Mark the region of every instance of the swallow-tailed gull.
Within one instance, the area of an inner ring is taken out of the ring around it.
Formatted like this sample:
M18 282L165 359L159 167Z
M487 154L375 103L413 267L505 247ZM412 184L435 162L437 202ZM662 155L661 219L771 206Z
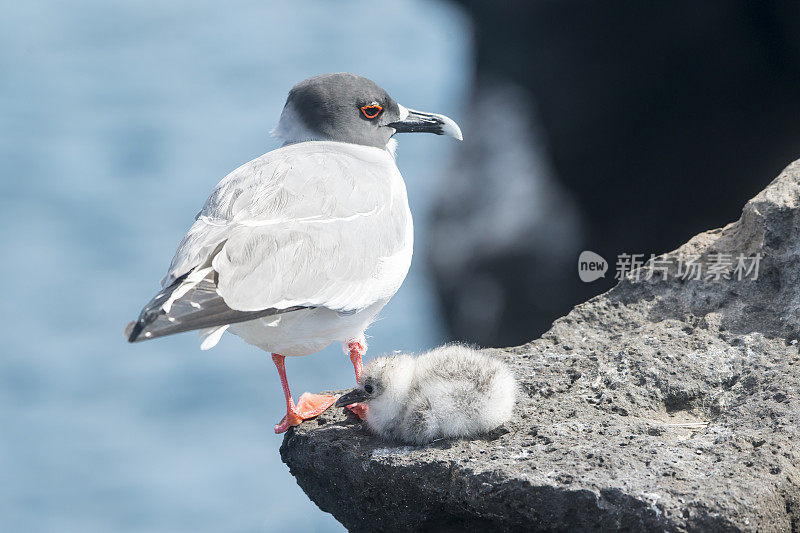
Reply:
M373 432L387 439L415 444L424 444L443 437L472 437L491 431L510 419L513 410L517 387L514 377L505 364L476 350L460 345L446 345L415 357L406 354L374 359L365 366L357 387L337 400L337 406L359 403L355 410Z
M321 413L335 401L335 397L305 393L294 405L285 374L284 357L314 354L335 340L342 343L359 379L366 346L364 331L402 284L412 258L413 231L405 184L394 161L395 132L427 132L462 139L458 124L444 115L420 112L401 106L373 81L347 72L312 77L292 87L274 133L284 145L237 168L217 184L177 249L159 293L144 307L137 320L126 327L127 340L135 342L191 330L199 330L203 350L214 346L226 330L271 353L282 383L288 413L274 429L277 433Z

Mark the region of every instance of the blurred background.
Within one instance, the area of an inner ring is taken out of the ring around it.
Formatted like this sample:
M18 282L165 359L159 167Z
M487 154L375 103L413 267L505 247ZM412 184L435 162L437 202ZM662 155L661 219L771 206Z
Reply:
M617 253L658 253L673 249L698 232L736 220L742 205L800 153L800 3L776 2L593 3L509 0L501 2L414 0L269 2L235 0L227 3L81 0L67 3L43 0L8 4L0 21L0 168L2 179L0 242L4 254L0 370L0 531L335 531L343 528L302 494L277 454L281 439L271 431L284 412L279 381L269 356L228 335L211 351L201 352L193 333L132 346L125 343L121 331L156 290L177 244L213 185L230 170L278 145L269 135L292 84L323 72L350 71L370 77L408 107L448 114L463 126L465 142L430 136L399 136L398 163L406 180L416 228L415 260L406 282L370 331L370 356L397 350L419 351L455 338L488 346L517 345L537 336L572 306L610 287ZM289 360L287 370L294 394L352 386L350 360L335 345L314 356ZM576 256L586 248L608 259L612 275L590 285L578 281Z

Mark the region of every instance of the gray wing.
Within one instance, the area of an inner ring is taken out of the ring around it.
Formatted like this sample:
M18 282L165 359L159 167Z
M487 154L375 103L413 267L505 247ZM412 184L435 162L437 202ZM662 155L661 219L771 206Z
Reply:
M177 299L175 294L186 280L188 274L183 275L161 291L145 305L136 321L130 323L124 332L129 342L137 342L198 329L215 328L254 319L302 309L298 306L282 309L270 308L258 311L244 312L231 309L217 292L216 273L209 268L208 274Z
M391 156L384 151L335 143L301 143L273 151L235 170L218 184L181 243L162 285L164 289L144 308L138 321L128 327L131 342L192 329L211 328L307 307L326 307L339 311L355 311L393 294L406 274L410 262L411 222L404 186Z

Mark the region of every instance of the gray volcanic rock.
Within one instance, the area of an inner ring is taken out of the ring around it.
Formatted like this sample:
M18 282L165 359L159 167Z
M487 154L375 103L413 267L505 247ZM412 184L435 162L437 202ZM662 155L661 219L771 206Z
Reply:
M795 162L745 207L740 221L699 235L674 252L661 256L652 273L646 267L624 278L616 288L575 308L539 339L518 348L489 351L510 362L523 389L515 417L505 427L479 440L441 440L426 446L400 446L371 436L353 415L335 409L288 432L281 448L282 458L310 498L353 531L463 530L552 531L608 530L709 531L800 531L800 309L800 162ZM739 256L760 258L757 280L753 271L742 279L733 268ZM694 258L703 266L702 279L681 279L678 262ZM729 256L735 262L715 280L713 266Z

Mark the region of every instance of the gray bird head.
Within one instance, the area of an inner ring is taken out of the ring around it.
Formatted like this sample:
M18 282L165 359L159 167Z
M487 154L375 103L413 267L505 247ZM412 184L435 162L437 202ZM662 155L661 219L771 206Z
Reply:
M451 136L459 140L463 139L460 129L453 120L443 115L421 112L408 109L394 101L386 91L369 79L349 73L335 73L313 77L296 84L289 94L278 124L273 133L287 144L315 140L336 141L385 148L395 133L414 132L425 132Z
M408 355L395 355L397 356L374 359L365 365L357 387L340 397L334 405L338 407L349 405L353 403L364 402L369 405L373 402L381 402L400 403L407 396L414 372L415 362L414 358Z

